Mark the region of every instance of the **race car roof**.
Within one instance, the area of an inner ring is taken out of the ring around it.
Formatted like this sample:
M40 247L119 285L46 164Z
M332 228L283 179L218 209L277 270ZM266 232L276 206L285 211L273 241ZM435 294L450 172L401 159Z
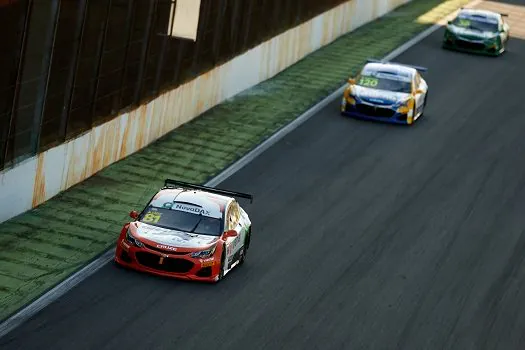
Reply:
M234 199L221 195L209 193L204 191L196 190L164 189L158 192L152 200L151 205L156 207L184 211L197 214L202 214L209 217L217 218L221 218L228 203Z
M499 19L500 14L488 10L476 9L462 9L459 13L458 17L463 18L480 20L481 21L485 21L491 23L497 23Z
M398 77L403 80L410 81L414 75L417 71L416 69L411 67L400 65L393 63L380 63L372 62L374 63L369 63L365 65L361 73L361 74L366 75L374 75L378 73L385 73L390 75L394 75Z

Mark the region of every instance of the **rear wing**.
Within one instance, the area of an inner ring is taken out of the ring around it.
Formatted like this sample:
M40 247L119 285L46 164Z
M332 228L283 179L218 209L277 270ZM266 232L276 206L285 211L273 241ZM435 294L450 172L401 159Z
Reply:
M253 201L253 195L243 193L226 190L200 185L179 181L170 179L166 179L164 185L163 189L172 188L178 188L193 189L200 190L212 193L217 194L234 197L249 199L251 204Z
M367 59L367 63L375 63L392 64L407 67L413 68L420 72L427 72L428 70L428 68L419 66L404 64L390 61L373 59Z
M499 12L500 16L505 17L509 17L509 14L505 13L500 13ZM460 7L460 10L467 9L467 10L470 9L472 8L470 8Z

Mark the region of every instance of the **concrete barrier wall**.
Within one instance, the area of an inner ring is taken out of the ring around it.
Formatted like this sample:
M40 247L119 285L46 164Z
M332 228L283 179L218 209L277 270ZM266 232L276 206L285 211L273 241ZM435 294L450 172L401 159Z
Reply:
M130 112L121 115L111 121L92 129L84 135L51 149L0 173L0 223L35 207L59 193L91 176L105 167L139 150L169 132L225 100L275 75L314 51L362 25L387 13L412 0L351 0L347 2L273 38L238 57L187 83Z

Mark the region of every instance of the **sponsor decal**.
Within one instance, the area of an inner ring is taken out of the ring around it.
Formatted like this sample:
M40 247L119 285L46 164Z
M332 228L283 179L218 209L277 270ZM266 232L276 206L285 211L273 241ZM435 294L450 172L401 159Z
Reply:
M365 87L375 87L379 84L379 80L378 79L371 76L362 76L359 81L358 84Z
M166 245L162 245L158 244L155 246L160 249L168 250L173 251L177 251L177 248L175 247L170 246Z
M142 221L149 224L155 224L159 222L162 216L162 214L155 209L153 208L143 217Z
M122 240L121 243L121 244L125 251L129 251L130 245L129 245L124 241L126 240Z
M208 258L206 259L201 259L201 267L210 267L215 265L215 263L214 258Z
M384 104L391 104L396 102L396 97L391 95L389 97L387 94L379 93L368 92L361 94L360 98L366 102L379 104L383 105Z
M232 256L234 248L237 246L240 241L240 235L239 235L234 238L234 239L227 247L227 254Z
M369 98L367 99L371 102L380 103L384 103L385 101L383 99Z
M204 215L206 216L210 216L210 211L204 209L199 207L186 205L180 204L176 204L175 207L176 210L178 210L191 213Z
M173 207L173 203L171 202L167 202L163 204L163 208L170 209Z

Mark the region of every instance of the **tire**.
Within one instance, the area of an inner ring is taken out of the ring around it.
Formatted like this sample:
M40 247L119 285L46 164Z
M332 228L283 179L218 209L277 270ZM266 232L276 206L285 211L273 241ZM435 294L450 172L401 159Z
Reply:
M414 102L414 106L412 111L413 113L412 122L409 124L407 124L409 127L414 125L417 121L415 118L416 117L416 113L417 107L416 109L416 105Z
M217 281L217 283L223 280L225 276L225 271L226 261L225 256L226 258L225 251L223 251L221 258L220 270L219 273Z
M241 256L239 260L239 265L243 265L246 259L247 252L248 252L251 239L251 228L250 228L246 237L245 240L241 253Z
M424 117L426 109L427 102L428 98L428 92L427 90L423 104L423 108L421 116L417 119L419 119L423 117Z

